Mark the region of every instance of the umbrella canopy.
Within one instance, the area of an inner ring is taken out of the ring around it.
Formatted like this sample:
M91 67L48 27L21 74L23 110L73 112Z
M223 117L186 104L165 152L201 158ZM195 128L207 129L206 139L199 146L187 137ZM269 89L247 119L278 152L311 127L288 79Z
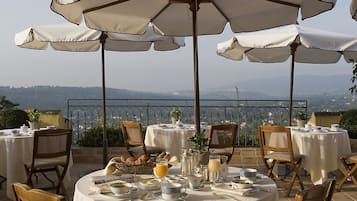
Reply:
M332 9L335 4L336 0L230 0L144 0L107 0L103 1L81 0L52 0L51 9L73 23L79 24L84 17L87 26L94 29L124 33L139 34L145 33L145 28L149 22L153 24L155 32L165 35L180 36L193 36L194 79L195 103L195 122L196 132L200 132L199 80L198 63L198 44L197 35L219 34L223 31L227 22L229 22L233 32L252 31L274 27L288 24L295 23L300 10L303 19L317 15L325 11Z
M244 57L251 62L269 63L284 62L291 56L291 72L290 89L289 112L289 125L291 125L292 111L293 88L294 68L294 63L296 62L300 63L323 64L335 63L339 61L342 54L347 62L352 62L357 60L357 37L310 28L298 25L288 25L281 27L254 32L238 33L231 39L225 42L219 43L217 46L217 54L226 58L234 60L243 60Z
M150 49L153 43L153 49L158 51L175 50L185 45L183 37L170 37L159 35L154 33L152 25L149 25L144 35L123 34L111 32L104 32L91 29L83 25L78 26L71 24L60 24L56 25L52 25L31 27L20 32L15 35L15 44L20 47L34 49L46 49L49 43L53 49L62 51L85 52L89 52L98 51L100 48L102 43L101 38L106 35L105 45L104 49L111 51L146 51Z
M32 27L20 32L15 35L15 44L20 47L34 49L46 49L49 43L53 49L62 51L85 52L90 52L97 51L101 46L102 58L102 102L103 124L103 166L105 166L107 162L107 150L108 144L106 130L106 109L105 76L105 69L104 50L115 51L146 51L150 49L153 43L153 49L160 51L174 50L184 46L184 38L180 37L169 37L155 34L152 26L148 25L147 29L144 35L119 34L120 33L104 32L91 29L84 26L79 26L71 24L63 24L59 25L53 25Z

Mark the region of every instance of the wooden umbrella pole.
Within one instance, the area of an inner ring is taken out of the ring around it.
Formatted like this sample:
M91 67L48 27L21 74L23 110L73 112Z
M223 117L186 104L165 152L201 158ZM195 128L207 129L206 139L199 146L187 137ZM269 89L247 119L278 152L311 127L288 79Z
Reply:
M292 124L293 100L293 93L294 75L294 71L295 57L295 53L298 45L297 43L293 43L291 46L291 67L290 84L290 94L289 103L288 120L288 125L291 126Z
M193 39L193 48L194 68L194 81L195 101L195 106L194 104L195 112L195 124L196 132L200 132L200 106L199 87L199 78L198 59L198 53L197 24L197 15L198 5L197 0L194 0L191 4L190 8L192 12L192 23L193 35L192 33Z
M102 110L103 126L102 124L103 130L103 167L105 167L107 163L108 159L107 160L108 146L108 139L106 129L106 95L105 76L105 52L104 54L105 47L105 43L107 36L107 35L103 33L100 39L101 44L101 48L102 66Z

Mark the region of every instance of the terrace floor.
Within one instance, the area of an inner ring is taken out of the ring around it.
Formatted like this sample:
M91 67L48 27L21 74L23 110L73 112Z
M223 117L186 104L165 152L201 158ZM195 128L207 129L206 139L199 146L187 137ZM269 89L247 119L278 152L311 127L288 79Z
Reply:
M102 166L100 162L98 163L81 163L75 162L71 170L71 175L72 181L71 186L67 189L68 195L68 200L71 201L73 194L75 182L79 179L81 174L84 172L97 169L101 169ZM345 184L341 192L335 192L332 200L339 201L357 201L357 187L352 185L352 182ZM300 190L298 185L294 186L293 190L288 198L287 196L286 198L282 183L278 183L279 196L281 201L293 201L296 192ZM5 191L5 185L3 184L0 190L0 201L11 201L6 198ZM308 175L303 175L305 189L311 188L312 184ZM237 158L232 160L232 166L240 167L244 166L245 167L249 167L249 164L236 163L235 161L238 161ZM337 182L342 178L342 174L336 171L331 174L331 176L335 176L337 178ZM258 169L258 171L262 173L266 173L266 170L264 166L250 166ZM238 155L234 155L234 157L238 157Z

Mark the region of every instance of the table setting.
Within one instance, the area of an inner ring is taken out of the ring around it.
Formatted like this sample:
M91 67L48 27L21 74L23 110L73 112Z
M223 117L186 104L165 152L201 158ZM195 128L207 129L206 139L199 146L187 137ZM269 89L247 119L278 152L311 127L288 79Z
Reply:
M211 164L195 166L192 166L192 170L190 174L185 176L182 175L181 163L178 163L173 166L169 167L169 160L164 158L158 158L152 159L154 164L151 173L140 174L114 171L109 173L107 168L96 171L79 179L75 186L74 201L95 200L93 201L104 200L160 200L158 201L198 200L278 200L278 196L276 184L268 177L258 173L255 169L245 168L229 167L226 174L221 173L221 164L219 156L211 156ZM209 170L211 178L207 178L204 172ZM108 163L107 167L113 167L113 165Z

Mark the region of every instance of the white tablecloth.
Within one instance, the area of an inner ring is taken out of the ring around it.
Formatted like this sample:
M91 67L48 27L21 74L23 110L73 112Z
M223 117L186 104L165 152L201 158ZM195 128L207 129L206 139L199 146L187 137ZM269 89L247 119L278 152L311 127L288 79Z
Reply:
M13 130L20 130L18 129L7 129L3 130L0 130L1 133L0 138L0 175L6 177L7 181L7 196L12 199L12 191L10 185L15 182L26 183L27 178L24 166L24 163L31 161L32 157L33 145L34 139L32 133L26 133L20 136L15 136L11 135ZM71 158L67 174L64 181L65 185L69 184L70 178L70 168L73 163ZM48 148L52 147L49 144Z
M311 175L311 181L315 184L320 184L324 182L328 177L328 173L335 170L339 169L341 164L339 158L343 155L351 153L351 149L350 142L348 134L346 130L334 131L327 130L327 128L323 128L322 131L304 131L293 128L291 134L292 132L292 140L294 155L303 155L303 163L302 167ZM276 144L284 145L282 144L286 142L286 139L279 138L275 137L278 135L272 135L270 141L270 145Z
M92 180L92 176L99 176L104 175L103 170L99 170L83 177L78 180L75 186L75 189L73 201L79 201L116 200L118 200L114 198L110 198L103 195L94 192L89 189L95 185ZM237 198L234 200L255 201L259 201L257 200L266 201L278 201L278 193L276 185L273 180L265 176L255 185L257 188L257 192L253 193L248 196L243 196L233 195ZM209 187L207 187L208 190L195 191L187 189L188 197L187 195L186 201L209 200L232 200L228 198L215 197ZM235 168L229 167L229 177L233 177L239 175L240 168ZM179 169L174 169L170 168L170 174L176 174ZM150 175L142 175L142 177L150 177ZM260 190L264 188L265 190Z
M179 157L181 153L182 148L187 147L189 138L194 135L195 131L194 125L188 124L184 124L181 128L171 124L162 124L158 125L152 125L148 126L146 131L145 138L145 144L149 146L153 146L163 148L172 155Z

